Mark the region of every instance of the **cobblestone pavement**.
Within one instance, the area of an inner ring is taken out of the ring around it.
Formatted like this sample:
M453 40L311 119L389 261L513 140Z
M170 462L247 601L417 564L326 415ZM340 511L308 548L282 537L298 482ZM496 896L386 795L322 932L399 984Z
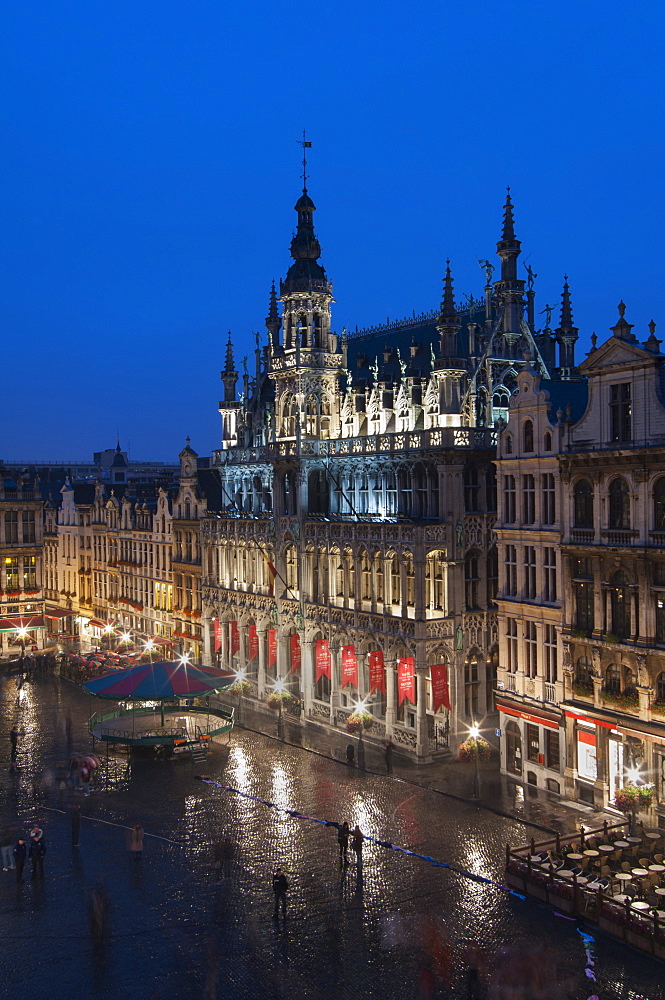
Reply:
M120 757L105 761L97 787L90 795L76 794L82 813L80 848L72 848L66 799L33 778L67 758L67 718L71 718L71 744L76 751L90 748L84 723L96 705L68 682L42 677L17 690L16 678L0 679L0 766L5 818L26 826L36 819L46 832L46 878L17 887L12 873L0 873L0 997L124 1000L186 1000L307 998L329 994L354 1000L468 996L465 960L469 941L476 941L491 967L530 975L547 969L548 987L513 996L586 999L595 991L602 1000L662 1000L662 966L598 934L595 988L584 978L584 951L574 923L545 908L396 852L367 844L361 873L353 862L340 868L335 830L301 820L194 780L194 766L188 761L127 760ZM214 748L200 771L204 776L313 816L359 823L363 831L500 881L505 842L518 843L532 835L524 820L455 798L385 775L367 773L250 730L237 729L226 747ZM88 901L99 878L104 880L111 907L105 946L94 949L88 926ZM270 877L279 864L291 881L288 920L273 921ZM136 863L126 852L125 828L138 818L147 832L142 862ZM226 835L236 846L235 856L217 870L213 847ZM10 773L8 730L19 723L18 772ZM545 802L537 820L553 820L557 809ZM426 780L439 781L433 769Z

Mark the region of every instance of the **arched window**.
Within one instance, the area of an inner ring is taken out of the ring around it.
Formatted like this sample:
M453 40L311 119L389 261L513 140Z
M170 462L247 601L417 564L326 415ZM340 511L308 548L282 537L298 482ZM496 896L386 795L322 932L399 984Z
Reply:
M654 531L665 531L665 477L662 477L655 482L653 496L653 521Z
M467 466L464 473L464 500L466 512L474 512L479 510L479 500L480 490L478 478L478 469L474 466Z
M296 437L297 403L295 396L291 393L286 393L282 402L282 417L281 436L286 437Z
M544 436L544 451L552 451L552 437L550 432L546 432Z
M592 669L592 663L588 657L582 656L577 659L575 670L575 684L592 687L592 678L593 674Z
M476 553L472 552L467 555L465 561L465 587L466 609L471 610L479 607L479 585L480 579L478 565L478 557Z
M665 703L665 672L661 672L656 679L656 701L659 703Z
M307 396L305 412L305 432L307 436L312 437L318 436L318 401L315 395Z
M609 496L609 529L626 529L630 528L630 498L627 484L623 478L615 478L610 485Z
M610 592L611 616L611 625L612 633L618 637L626 638L630 636L631 630L630 593L625 575L618 571L612 576Z
M513 450L512 435L506 435L505 442L505 454L512 454Z
M317 469L310 472L308 479L308 505L310 514L327 514L329 509L329 495L326 474L323 469Z
M478 715L478 695L480 683L479 678L479 665L480 659L478 653L471 653L465 663L464 670L465 696L465 715L475 721Z
M621 669L619 665L613 663L608 666L605 675L605 690L614 693L620 693L621 689Z
M534 447L533 424L531 420L527 420L523 426L523 452L533 452Z
M574 491L574 527L579 528L594 528L593 498L593 490L590 482L585 479L581 479L575 484Z

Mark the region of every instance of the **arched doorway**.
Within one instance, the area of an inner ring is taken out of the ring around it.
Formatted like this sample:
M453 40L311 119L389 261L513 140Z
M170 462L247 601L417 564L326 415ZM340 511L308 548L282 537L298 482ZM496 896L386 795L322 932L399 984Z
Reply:
M522 763L523 759L522 750L522 739L519 727L515 722L509 721L506 725L506 768L509 773L521 776L522 772Z

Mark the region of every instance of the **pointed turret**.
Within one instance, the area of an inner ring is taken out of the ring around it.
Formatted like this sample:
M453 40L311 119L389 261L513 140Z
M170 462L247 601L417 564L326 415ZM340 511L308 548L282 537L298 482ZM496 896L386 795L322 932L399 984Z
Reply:
M575 345L578 339L578 328L574 326L571 299L567 276L565 274L562 295L560 324L556 331L556 338L559 348L559 367L561 376L571 375L575 365L574 355Z
M234 368L233 350L230 330L226 350L225 367L221 374L221 379L224 385L224 402L226 403L235 401L235 389L238 376L238 372Z
M437 325L437 330L440 336L439 356L443 359L457 356L457 333L459 326L454 299L453 281L450 266L450 260L446 260L446 273L443 280L443 295Z
M278 310L278 303L274 279L271 288L269 304L269 312L265 324L269 332L270 341L270 345L273 351L279 347L279 333L281 326L281 321Z
M515 238L513 208L510 191L508 187L504 209L502 237L497 244L497 252L501 260L501 278L495 286L499 307L503 309L502 332L509 348L516 344L521 335L523 309L524 283L517 275L517 263L521 250L521 242Z

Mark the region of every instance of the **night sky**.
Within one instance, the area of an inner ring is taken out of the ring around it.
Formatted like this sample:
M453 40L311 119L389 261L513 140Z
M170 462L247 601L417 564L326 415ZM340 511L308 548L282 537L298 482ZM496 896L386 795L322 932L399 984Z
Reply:
M218 402L227 330L234 334L237 368L254 347L252 331L264 331L270 282L285 276L300 187L300 138L305 127L312 142L309 187L325 266L335 288L334 328L364 326L438 307L445 259L450 256L457 296L481 293L483 277L477 261L496 252L506 185L510 184L524 257L537 273L537 311L559 301L563 274L569 275L582 358L593 330L604 340L622 297L640 341L652 316L665 339L663 304L663 5L656 2L458 2L287 4L214 0L116 0L109 4L26 1L4 6L0 51L2 136L0 304L3 330L0 458L82 460L119 439L134 459L174 459L188 434L200 455L219 444Z

